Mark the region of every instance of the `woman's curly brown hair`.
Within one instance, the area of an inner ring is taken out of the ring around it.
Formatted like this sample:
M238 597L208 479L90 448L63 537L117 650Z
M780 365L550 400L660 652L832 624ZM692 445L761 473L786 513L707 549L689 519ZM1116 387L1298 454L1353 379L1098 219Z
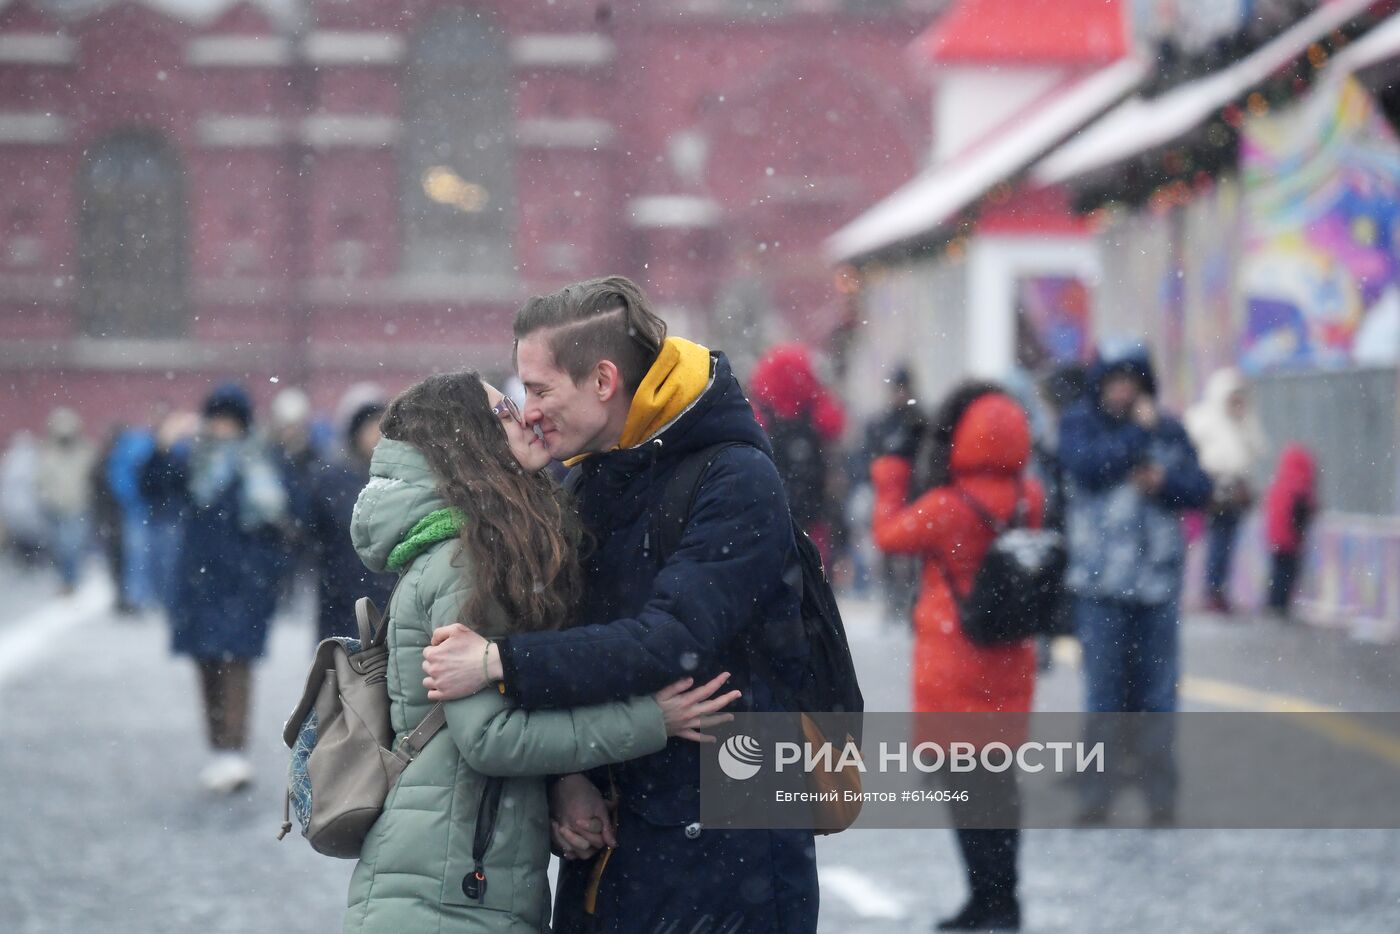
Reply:
M412 445L424 455L438 479L440 495L467 518L460 531L461 542L473 560L474 586L460 621L469 626L480 617L483 601L494 600L505 610L513 631L561 629L568 623L581 594L582 582L578 552L582 538L581 524L565 492L544 470L533 474L523 471L511 451L499 417L492 413L482 378L475 371L433 375L401 393L390 403L381 423L383 436Z

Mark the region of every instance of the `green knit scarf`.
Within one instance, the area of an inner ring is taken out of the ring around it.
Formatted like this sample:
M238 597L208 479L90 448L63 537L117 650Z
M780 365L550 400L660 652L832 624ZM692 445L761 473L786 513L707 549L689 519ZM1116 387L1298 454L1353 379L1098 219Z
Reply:
M404 568L423 552L439 542L456 537L467 518L457 509L442 508L429 514L414 525L405 539L390 552L386 566L390 571L397 572Z

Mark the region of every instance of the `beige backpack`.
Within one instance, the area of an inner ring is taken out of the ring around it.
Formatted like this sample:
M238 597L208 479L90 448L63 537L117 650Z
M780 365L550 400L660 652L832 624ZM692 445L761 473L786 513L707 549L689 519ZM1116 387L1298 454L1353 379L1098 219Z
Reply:
M358 858L365 836L382 811L388 793L402 773L446 723L443 705L437 703L420 724L395 747L387 685L387 623L370 598L359 598L356 607L359 638L328 638L318 645L301 700L284 727L284 740L291 752L287 791L279 840L291 831L294 811L306 838L317 852L338 858Z

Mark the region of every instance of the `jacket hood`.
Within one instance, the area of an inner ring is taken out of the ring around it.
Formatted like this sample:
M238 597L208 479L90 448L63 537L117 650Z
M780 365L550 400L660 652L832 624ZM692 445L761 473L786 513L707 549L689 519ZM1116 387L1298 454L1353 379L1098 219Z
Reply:
M1241 374L1233 368L1223 368L1212 373L1207 382L1203 395L1203 403L1222 411L1226 408L1228 401L1233 394L1245 388L1245 383Z
M438 490L438 479L421 453L414 446L384 437L375 449L370 468L371 478L357 499L351 522L352 543L366 567L375 572L386 571L390 554L425 516L448 507Z
M704 346L685 340L672 337L666 339L657 358L634 394L619 444L621 448L634 447L651 439L688 409L708 388L711 378L710 352Z
M834 440L841 435L845 425L845 412L818 376L810 351L800 343L778 344L768 350L755 365L750 380L753 400L766 412L759 412L762 420L770 416L782 419L793 419L805 415L811 419L813 425L826 440Z
M1196 447L1201 466L1216 479L1247 478L1265 455L1268 445L1263 427L1254 408L1247 404L1239 414L1231 413L1229 401L1234 394L1246 388L1246 384L1239 372L1230 367L1215 371L1208 380L1201 401L1186 412L1185 425Z
M1155 397L1159 391L1149 350L1143 344L1134 343L1112 348L1101 347L1089 371L1086 392L1096 401L1105 378L1112 372L1129 372L1142 380L1149 394Z
M780 344L771 348L755 365L750 379L754 400L782 418L794 418L810 409L825 390L816 375L809 351L800 344Z
M1014 475L1020 473L1028 463L1031 446L1029 421L1023 409L1014 399L1004 393L989 393L973 402L959 421L954 432L949 464L954 475L976 474Z
M1310 450L1305 445L1296 442L1286 445L1281 453L1275 484L1289 491L1310 492L1315 488L1316 468L1316 461Z

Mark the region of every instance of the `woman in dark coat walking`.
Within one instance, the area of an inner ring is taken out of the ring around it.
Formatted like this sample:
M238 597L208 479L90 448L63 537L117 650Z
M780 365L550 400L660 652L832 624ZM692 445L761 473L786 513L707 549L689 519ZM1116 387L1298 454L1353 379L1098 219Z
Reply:
M386 405L378 401L368 401L353 409L345 426L345 452L343 457L326 459L316 462L309 470L309 497L306 533L308 543L314 550L318 604L317 641L336 636L353 636L356 630L354 607L360 597L369 597L379 606L385 606L394 580L392 575L373 573L366 569L354 547L351 536L351 522L357 497L369 480L371 459L380 438L379 423Z
M252 768L245 755L252 661L264 653L268 625L277 600L282 534L287 517L287 494L276 466L263 445L251 435L253 416L251 401L241 386L229 385L216 390L204 401L202 425L191 446L159 447L146 466L145 483L149 489L170 491L183 497L187 504L171 614L174 652L194 658L198 668L213 760L200 777L211 791L232 792L252 781Z
M1013 399L989 383L968 383L953 391L933 421L928 448L927 491L910 497L915 466L905 457L890 455L876 459L871 468L875 499L872 534L877 547L889 554L912 554L923 560L922 585L915 609L913 710L921 712L1006 713L1030 711L1036 671L1032 640L983 647L968 639L961 628L958 601L967 597L984 556L997 535L990 520L1006 524L1021 510L1029 527L1040 527L1044 503L1040 485L1025 475L1032 448L1027 414ZM938 925L940 930L1017 929L1020 922L1017 864L1020 830L1013 826L1003 829L957 829L957 837L967 871L970 897L962 911ZM984 791L997 796L1008 813L1019 809L1019 797L1012 771Z

